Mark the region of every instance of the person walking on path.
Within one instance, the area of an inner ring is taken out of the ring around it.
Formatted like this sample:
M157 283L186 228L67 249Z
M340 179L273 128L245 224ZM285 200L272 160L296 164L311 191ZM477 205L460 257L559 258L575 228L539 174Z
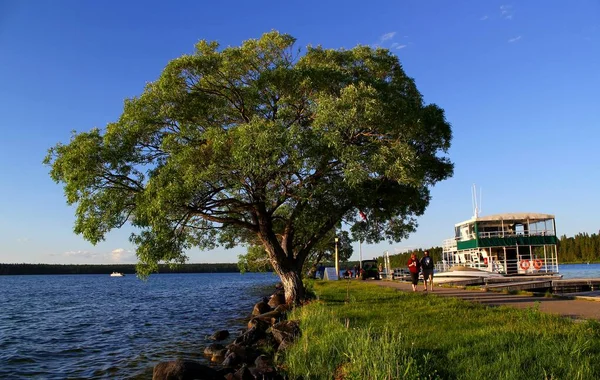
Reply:
M423 274L424 291L428 291L427 287L428 281L430 286L430 291L433 291L433 281L434 263L433 259L429 256L429 252L425 251L423 256L420 261L421 266Z
M415 293L417 290L418 279L419 275L420 263L418 259L417 258L415 253L411 253L410 259L408 261L408 267L410 272L412 284L412 288Z

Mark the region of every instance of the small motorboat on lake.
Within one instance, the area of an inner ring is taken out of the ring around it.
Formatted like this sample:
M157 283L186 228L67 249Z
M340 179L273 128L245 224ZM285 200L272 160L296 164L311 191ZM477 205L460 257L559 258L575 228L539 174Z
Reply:
M119 272L112 272L110 275L110 277L123 277L124 275L123 273Z

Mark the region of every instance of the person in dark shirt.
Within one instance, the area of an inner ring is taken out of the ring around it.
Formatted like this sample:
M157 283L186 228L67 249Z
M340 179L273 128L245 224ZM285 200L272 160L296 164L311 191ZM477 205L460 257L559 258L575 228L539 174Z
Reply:
M423 256L420 261L421 266L423 274L424 287L424 291L427 291L427 285L429 282L430 291L433 291L433 280L434 264L433 259L429 256L429 252L425 251Z
M419 275L420 263L418 259L417 258L415 253L411 253L410 259L408 261L408 267L410 272L412 284L412 288L415 293L417 290L418 279Z

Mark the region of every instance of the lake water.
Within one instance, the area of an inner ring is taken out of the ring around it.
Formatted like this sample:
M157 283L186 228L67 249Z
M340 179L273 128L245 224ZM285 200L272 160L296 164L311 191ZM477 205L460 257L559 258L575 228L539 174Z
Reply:
M87 378L151 378L153 366L160 361L184 358L207 362L201 352L210 342L205 338L220 329L228 329L234 336L245 324L244 317L250 314L254 304L273 291L278 278L271 273L224 274L166 274L152 275L145 283L134 276L112 277L100 275L0 276L0 379L33 378L42 379Z
M272 274L167 274L153 275L145 283L134 276L112 277L100 275L0 276L0 379L120 378L143 379L151 378L153 366L160 361L186 358L207 363L202 351L210 342L205 338L220 329L227 329L234 334L246 324L243 318L249 314L253 305L263 296L271 293L278 278ZM563 264L558 268L565 278L600 278L600 264Z
M563 275L563 279L584 278L600 278L600 264L559 264L559 273Z

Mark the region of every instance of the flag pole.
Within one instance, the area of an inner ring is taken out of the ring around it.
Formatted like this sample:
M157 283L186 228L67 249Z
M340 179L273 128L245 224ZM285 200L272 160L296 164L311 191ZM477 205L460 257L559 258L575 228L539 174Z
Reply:
M335 237L335 267L338 280L339 278L339 265L338 246L338 237Z
M359 267L362 268L362 240L359 240Z
M359 266L362 270L362 239L360 239L359 242ZM366 222L368 223L368 221L366 215L363 211L359 209L359 214L362 219Z

